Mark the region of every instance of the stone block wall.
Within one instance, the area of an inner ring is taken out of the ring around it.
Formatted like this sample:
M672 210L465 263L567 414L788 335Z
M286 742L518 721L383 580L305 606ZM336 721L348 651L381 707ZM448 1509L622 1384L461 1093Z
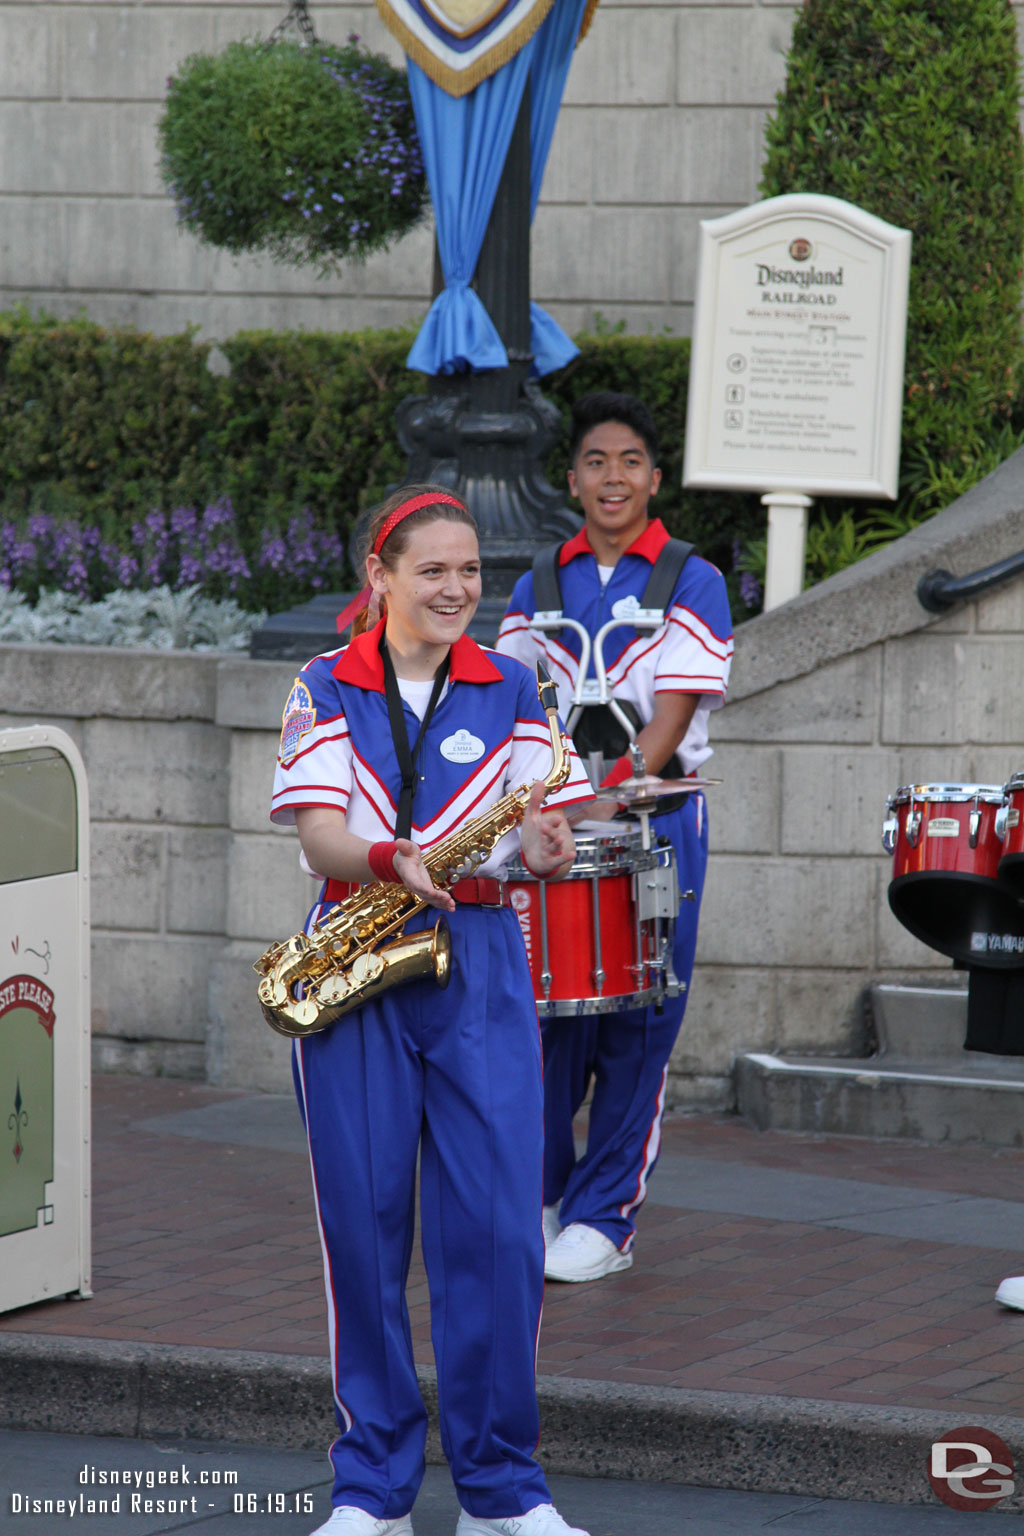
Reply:
M943 976L951 964L908 934L890 914L885 895L892 867L880 844L886 798L904 782L1004 783L1024 766L1024 695L1019 682L1024 616L1024 579L935 619L917 603L916 582L930 568L967 574L1024 549L1024 450L945 512L887 549L738 630L730 702L713 720L711 774L724 782L708 791L712 849L692 992L672 1067L671 1103L725 1107L733 1103L732 1062L744 1050L857 1055L871 1043L866 1001L869 983ZM255 999L253 961L268 943L298 931L316 888L299 870L295 833L270 827L266 815L281 713L295 665L205 655L0 645L0 727L46 721L67 729L82 751L89 780L92 821L93 1020L97 1067L202 1077L219 1084L288 1090L288 1042L263 1024Z
M416 321L427 311L432 275L432 229L425 225L387 252L325 280L259 258L233 259L179 232L159 176L155 133L168 77L189 53L215 51L234 38L267 35L288 10L288 0L113 0L0 0L0 250L0 309L21 300L66 317L84 308L90 318L167 334L193 324L212 339L254 327L348 330ZM796 6L788 0L603 0L572 65L533 231L533 295L571 332L593 328L597 316L635 331L690 331L698 224L756 198L764 119L781 85ZM399 63L403 57L369 1L314 0L309 10L320 37L339 41L352 31Z
M907 782L1003 783L1024 768L1024 698L1018 682L1024 617L1024 581L996 589L942 618L929 615L916 600L916 586L925 571L938 568L965 575L1024 550L1024 454L1019 453L965 497L902 541L738 629L730 700L712 724L716 752L707 770L725 782L709 792L712 853L702 912L697 971L674 1062L676 1094L687 1103L731 1104L730 1065L740 1051L755 1050L814 1055L866 1055L873 1044L867 983L953 976L950 961L912 937L891 914L886 896L893 863L880 846L887 797Z
M205 1076L208 972L222 945L228 847L228 767L226 734L214 724L217 660L202 656L107 651L84 647L0 646L0 724L12 727L40 722L61 726L77 744L87 768L91 816L92 1017L97 1067L193 1077Z

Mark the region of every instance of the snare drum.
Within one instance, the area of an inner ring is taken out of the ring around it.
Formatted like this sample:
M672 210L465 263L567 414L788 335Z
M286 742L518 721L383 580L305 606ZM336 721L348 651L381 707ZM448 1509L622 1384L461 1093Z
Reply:
M1013 968L1024 965L1024 908L996 877L1003 848L998 814L1004 799L1002 786L952 783L902 786L888 799L882 846L893 855L893 877L887 891L893 915L915 936L964 967Z
M509 896L523 933L540 1017L570 1016L643 1007L666 996L676 996L681 988L671 969L671 950L679 898L674 849L667 843L644 850L638 824L582 822L576 830L576 860L567 877L558 881L540 882L518 861L509 864Z
M1000 830L1003 834L1002 856L998 865L998 878L1017 898L1024 898L1024 772L1012 776L1003 789L1003 804L999 813Z

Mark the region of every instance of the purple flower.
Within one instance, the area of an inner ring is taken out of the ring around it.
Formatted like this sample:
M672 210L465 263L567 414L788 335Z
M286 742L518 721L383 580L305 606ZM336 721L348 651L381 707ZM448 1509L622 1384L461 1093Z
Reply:
M761 585L752 573L744 571L740 574L739 589L741 599L747 608L751 609L761 605L763 596Z

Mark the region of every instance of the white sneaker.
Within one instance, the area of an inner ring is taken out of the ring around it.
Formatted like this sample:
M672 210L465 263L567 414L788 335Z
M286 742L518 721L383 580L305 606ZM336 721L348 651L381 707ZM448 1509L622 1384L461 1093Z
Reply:
M558 1215L558 1205L545 1205L542 1212L542 1222L544 1242L546 1251L558 1237L562 1230Z
M581 1282L597 1279L632 1266L633 1260L632 1252L622 1253L611 1240L598 1230L585 1224L574 1222L563 1228L556 1241L547 1248L544 1273L547 1279L568 1282Z
M1024 1311L1024 1276L1005 1278L999 1286L995 1294L995 1300L1005 1307Z
M559 1514L553 1504L540 1504L526 1513L495 1519L488 1519L468 1514L465 1510L461 1511L456 1530L456 1536L589 1536L582 1528L570 1527Z
M413 1536L413 1528L410 1515L389 1519L377 1517L355 1506L346 1505L334 1508L329 1519L313 1532L311 1536Z

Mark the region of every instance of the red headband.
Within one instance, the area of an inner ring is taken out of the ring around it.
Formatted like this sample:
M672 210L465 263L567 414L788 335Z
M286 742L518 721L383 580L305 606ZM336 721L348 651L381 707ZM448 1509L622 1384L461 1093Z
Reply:
M381 528L374 543L372 553L378 556L385 542L400 522L413 513L425 507L437 505L452 506L466 512L464 504L457 498L443 492L427 492L402 503L389 514ZM351 603L337 616L336 627L339 634L343 632L359 613L369 606L371 589L368 583Z
M466 510L462 502L447 493L425 493L400 504L386 519L379 532L373 547L373 553L379 555L383 545L396 526L412 513L425 507L439 504L457 507L461 510Z

